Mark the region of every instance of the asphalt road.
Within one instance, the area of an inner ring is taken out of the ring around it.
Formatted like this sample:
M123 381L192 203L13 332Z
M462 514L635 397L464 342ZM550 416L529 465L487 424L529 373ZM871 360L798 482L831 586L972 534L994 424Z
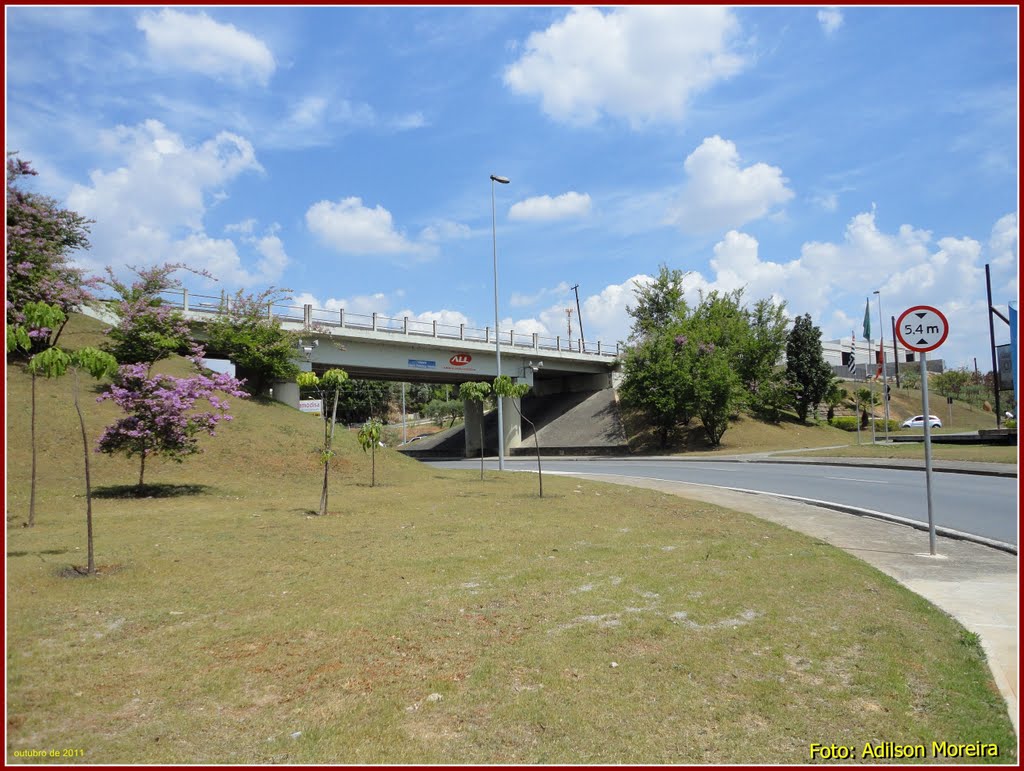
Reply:
M928 522L925 473L917 470L899 470L858 466L832 466L795 464L620 460L610 459L564 460L546 459L541 463L544 471L573 472L641 477L701 484L788 495L877 511L925 523ZM936 525L1016 545L1018 541L1017 478L1011 478L934 471L932 483L933 511ZM536 459L506 459L506 470L536 470ZM431 462L446 468L479 469L479 460ZM486 461L485 468L497 469L496 461Z

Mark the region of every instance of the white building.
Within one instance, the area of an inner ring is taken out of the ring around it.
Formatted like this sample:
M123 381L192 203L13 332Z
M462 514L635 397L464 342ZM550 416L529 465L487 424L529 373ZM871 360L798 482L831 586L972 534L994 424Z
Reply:
M859 380L874 377L882 363L881 342L876 339L871 341L871 351L866 340L856 339L854 348L852 337L822 342L823 356L839 376ZM885 374L889 377L894 377L898 365L900 372L912 367L915 372L919 370L919 359L917 353L906 348L897 341L886 339L884 345ZM942 359L928 359L927 364L928 372L941 372L945 370ZM851 376L848 368L852 350L855 357L855 370Z

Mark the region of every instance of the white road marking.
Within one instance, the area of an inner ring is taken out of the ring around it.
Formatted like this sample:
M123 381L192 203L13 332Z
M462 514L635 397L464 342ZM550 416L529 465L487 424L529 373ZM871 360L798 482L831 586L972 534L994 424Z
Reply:
M889 482L877 480L870 480L866 479L845 477L833 476L828 476L825 478L830 479L863 482L875 484L890 484Z

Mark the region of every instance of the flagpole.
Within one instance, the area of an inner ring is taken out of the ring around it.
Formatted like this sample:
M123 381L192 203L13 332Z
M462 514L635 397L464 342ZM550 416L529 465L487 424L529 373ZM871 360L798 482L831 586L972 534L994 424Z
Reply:
M868 342L867 351L867 357L869 361L872 357L873 351L872 344L870 320L870 305L869 298L866 298L864 319L863 322L863 333ZM870 398L870 405L871 411L870 415L871 425L872 445L876 443L875 431L874 400L874 379L869 380ZM868 365L874 366L874 362L866 361L865 366L865 378L868 379Z

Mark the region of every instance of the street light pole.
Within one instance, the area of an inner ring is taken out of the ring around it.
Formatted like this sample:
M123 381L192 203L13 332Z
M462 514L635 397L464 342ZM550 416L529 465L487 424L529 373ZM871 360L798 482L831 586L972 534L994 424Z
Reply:
M507 178L491 174L490 179L492 183L492 235L494 282L495 332L496 364L497 377L501 376L500 336L499 332L498 273L496 247L496 224L494 183L507 184L511 181ZM504 450L502 396L497 396L498 428L498 457L499 471L504 471Z
M888 426L890 414L889 407L887 378L885 358L884 331L883 319L880 300L880 289L873 292L878 298L879 325L880 339L880 348L882 356L883 392L885 427L885 440L888 441Z

